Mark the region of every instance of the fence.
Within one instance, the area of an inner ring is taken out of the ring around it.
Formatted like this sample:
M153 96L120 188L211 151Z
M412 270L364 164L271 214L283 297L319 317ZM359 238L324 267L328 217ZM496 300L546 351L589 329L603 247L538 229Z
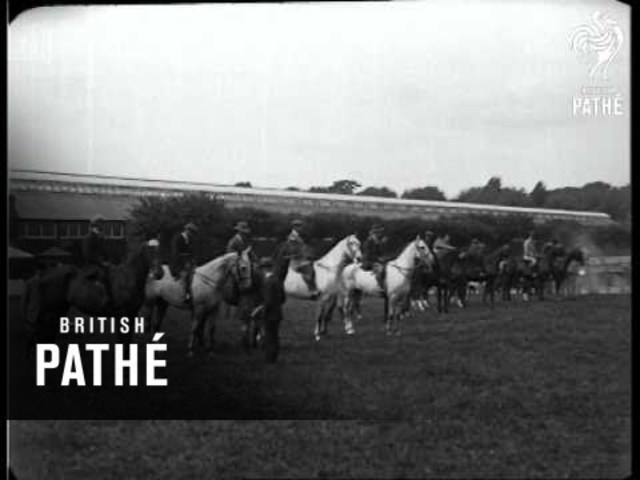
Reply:
M584 269L581 269L576 279L576 285L578 293L583 294L618 294L631 293L631 256L612 256L610 257L595 257L589 258Z

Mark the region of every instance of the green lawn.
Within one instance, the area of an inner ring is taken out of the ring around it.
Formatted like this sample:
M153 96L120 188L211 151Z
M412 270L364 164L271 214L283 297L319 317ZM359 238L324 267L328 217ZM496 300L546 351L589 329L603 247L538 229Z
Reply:
M50 420L11 422L11 460L18 478L112 478L331 477L584 477L599 478L623 477L630 473L631 336L629 296L591 296L573 300L501 304L493 311L476 303L442 317L430 312L406 319L401 338L383 336L379 301L369 301L364 307L365 316L353 338L344 335L337 317L331 325L331 336L316 344L311 337L313 326L309 304L290 302L282 330L281 362L265 366L259 356L247 357L238 346L238 324L220 321L218 331L218 353L185 360L187 319L173 314L164 328L169 336L170 389L144 398L144 405L123 396L92 398L90 392L82 398L100 413L112 408L147 411L149 416L171 418L170 411L193 410L212 418L274 419L269 421L197 420L190 421ZM33 402L46 402L46 394Z

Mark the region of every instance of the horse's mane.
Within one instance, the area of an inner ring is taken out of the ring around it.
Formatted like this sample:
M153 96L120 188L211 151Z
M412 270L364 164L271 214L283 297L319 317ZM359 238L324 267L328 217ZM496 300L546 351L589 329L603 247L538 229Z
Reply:
M199 271L205 268L217 268L226 263L232 257L236 257L238 254L235 252L230 252L224 254L209 261L204 264L197 267L195 271Z

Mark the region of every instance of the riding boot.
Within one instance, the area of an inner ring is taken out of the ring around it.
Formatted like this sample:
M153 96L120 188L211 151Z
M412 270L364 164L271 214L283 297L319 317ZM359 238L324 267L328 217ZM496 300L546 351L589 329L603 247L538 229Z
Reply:
M319 297L320 293L317 288L314 277L310 277L304 276L304 280L310 292L311 299L315 299Z
M379 287L380 287L382 296L386 295L386 281L385 283L386 276L386 269L382 266L376 273L375 277Z
M192 282L192 274L188 272L185 278L185 303L190 304L191 304L192 300L191 284Z

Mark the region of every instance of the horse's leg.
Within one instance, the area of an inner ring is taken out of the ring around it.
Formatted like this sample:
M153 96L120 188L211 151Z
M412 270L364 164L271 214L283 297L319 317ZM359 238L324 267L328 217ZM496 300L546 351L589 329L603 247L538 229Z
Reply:
M346 292L342 299L342 305L340 305L338 309L341 314L345 331L347 335L352 335L356 332L353 323L353 305L352 292Z
M210 308L206 315L206 322L209 327L208 334L209 340L207 350L209 354L213 354L215 347L215 335L217 323L217 318L220 312L220 304L218 304L211 308Z
M314 338L319 341L321 337L326 331L326 312L327 310L326 305L330 299L328 294L323 294L318 301L318 306L316 310L316 319L314 331Z
M193 356L194 352L194 345L197 337L198 337L199 343L202 344L202 338L203 312L203 307L194 307L192 311L191 330L189 338L188 347L188 356Z
M169 305L164 299L158 298L154 303L152 307L152 332L155 333L161 330L162 323L166 315Z
M386 327L388 324L390 312L389 298L386 294L384 298L383 315L383 321Z
M329 298L326 307L326 313L324 317L324 325L323 332L325 335L328 331L328 323L332 320L334 311L337 304L337 296L333 293Z

